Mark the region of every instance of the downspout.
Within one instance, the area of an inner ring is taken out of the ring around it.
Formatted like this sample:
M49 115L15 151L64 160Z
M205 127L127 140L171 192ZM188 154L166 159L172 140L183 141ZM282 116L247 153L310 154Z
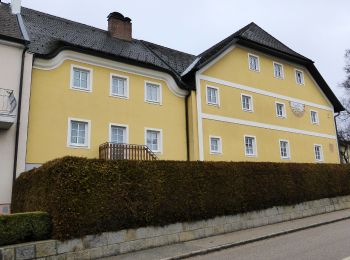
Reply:
M185 100L185 110L186 116L185 114L186 124L186 143L187 157L187 161L190 161L190 143L189 136L190 132L189 127L189 120L188 111L189 113L188 104L188 100L191 95L191 91L189 89L189 93L186 95Z
M22 101L23 83L24 71L25 55L28 49L27 45L23 50L22 55L21 68L20 77L19 92L18 103L18 107L16 127L15 143L14 162L13 169L13 173L12 192L13 190L14 184L16 179L17 165L18 150L19 138L20 123L21 111Z
M338 149L338 154L340 162L341 163L342 163L341 152L339 144L339 138L337 124L336 119L339 115L340 117L340 112L339 112L335 115L334 116L334 121L336 132L337 143Z

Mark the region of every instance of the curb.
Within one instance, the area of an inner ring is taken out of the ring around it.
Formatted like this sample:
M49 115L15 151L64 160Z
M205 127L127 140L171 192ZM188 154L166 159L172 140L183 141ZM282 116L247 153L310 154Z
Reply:
M218 246L200 250L194 251L176 256L162 259L160 260L178 260L187 258L195 256L203 255L226 249L235 247L247 244L264 240L280 236L297 232L317 227L334 223L350 219L350 216L346 217L333 220L317 223L302 227L288 230L259 237L243 241L236 242L225 244Z

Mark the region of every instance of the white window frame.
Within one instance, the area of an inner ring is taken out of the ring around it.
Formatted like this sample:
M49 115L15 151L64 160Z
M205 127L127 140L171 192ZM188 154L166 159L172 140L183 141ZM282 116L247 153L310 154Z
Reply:
M254 112L254 106L253 97L252 95L244 94L242 92L241 97L241 102L242 110L246 112ZM250 102L251 100L250 104L251 108L249 109L244 108L243 103L243 96L250 97Z
M163 152L163 131L162 129L152 128L148 128L148 127L144 129L144 140L146 147L147 145L147 131L158 131L160 134L160 139L159 150L156 151L152 150L153 153L158 154L162 154ZM151 149L150 146L149 148Z
M248 66L249 70L256 72L260 72L260 60L259 56L258 56L254 54L248 53ZM251 68L250 65L250 57L254 57L257 58L257 68L258 66L257 70Z
M318 125L320 124L319 119L319 115L318 111L314 110L310 110L310 120L313 125ZM314 122L312 117L312 113L315 113L316 115L316 122Z
M77 65L73 64L71 65L70 80L70 89L78 91L87 92L92 92L93 84L93 69ZM81 88L74 86L74 69L83 70L88 71L89 72L88 83L88 87L87 89Z
M125 99L129 99L129 77L127 76L111 73L110 76L110 95L111 97L115 97ZM126 95L120 95L113 93L113 79L114 77L121 78L126 80Z
M109 142L112 142L112 127L121 127L126 128L126 131L125 144L129 144L129 126L124 124L114 123L110 123L109 126Z
M279 142L279 150L280 156L282 160L289 160L291 159L291 155L290 142L288 140L284 139L280 139ZM286 142L287 144L287 156L282 156L281 151L281 142Z
M208 105L216 106L220 106L220 91L218 87L214 87L214 86L207 85L206 88L206 101ZM216 103L212 102L209 102L208 95L208 88L216 89L217 93L217 101Z
M276 117L279 118L285 118L283 119L287 118L286 106L285 103L277 101L276 100L275 105ZM278 111L277 106L279 105L283 105L283 114L282 116L278 115Z
M317 162L324 162L324 158L323 147L321 144L314 144L313 149L315 160ZM317 159L316 152L315 148L317 147L320 147L320 154L321 158L319 159Z
M295 76L296 84L301 86L304 85L305 85L304 71L299 69L295 69ZM299 72L300 72L302 76L302 83L298 83L297 74Z
M160 83L148 81L145 81L144 84L144 99L146 103L158 105L162 105L162 84ZM147 84L151 84L159 86L159 100L157 102L150 100L147 99Z
M244 152L246 157L258 157L257 143L257 139L256 136L248 135L244 135L243 141L244 147ZM254 154L247 154L246 145L246 138L254 138L254 144L253 148Z
M279 79L284 79L284 67L282 63L277 62L273 61L273 68L274 74L274 78ZM276 74L275 65L277 65L281 66L281 73L282 73L281 77L277 76Z
M214 154L212 155L218 154L222 154L222 138L219 136L214 136L210 135L209 138L209 146L210 154ZM219 140L218 147L218 151L216 151L212 150L211 145L211 140L213 139L217 139Z
M90 149L91 128L91 120L76 118L69 117L68 120L68 125L67 130L68 128L67 137L67 147L71 148L84 149ZM86 144L83 145L71 143L71 122L74 121L86 123L87 123L87 131L85 139L86 139Z

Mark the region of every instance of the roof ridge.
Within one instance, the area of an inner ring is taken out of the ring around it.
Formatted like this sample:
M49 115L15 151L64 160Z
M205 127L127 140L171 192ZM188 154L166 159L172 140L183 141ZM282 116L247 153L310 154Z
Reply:
M138 40L140 41L147 44L151 44L165 49L178 52L183 54L190 55L194 57L198 57L196 55L186 52L177 50L177 49L172 48L168 47L155 43L153 43L148 41L142 40Z

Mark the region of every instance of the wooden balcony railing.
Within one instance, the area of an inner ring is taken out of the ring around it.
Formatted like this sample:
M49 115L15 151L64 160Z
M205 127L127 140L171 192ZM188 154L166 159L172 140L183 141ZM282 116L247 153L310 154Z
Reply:
M156 160L158 159L156 155L145 145L124 144L112 143L105 143L99 146L99 157L100 159L111 160Z

